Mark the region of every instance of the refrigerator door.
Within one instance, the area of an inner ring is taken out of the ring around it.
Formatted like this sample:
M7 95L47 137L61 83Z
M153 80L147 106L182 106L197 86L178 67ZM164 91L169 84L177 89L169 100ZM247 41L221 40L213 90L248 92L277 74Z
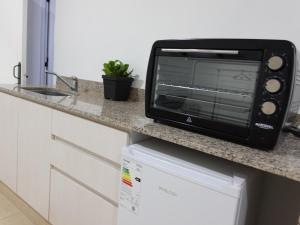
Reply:
M193 167L188 163L178 162L177 164L174 157L168 158L163 154L150 150L149 151L142 146L136 145L128 148L124 152L122 166L122 176L120 190L120 199L118 225L205 225L236 225L240 199L240 194L243 187L243 180L239 179L231 178L227 176L218 176L212 171L211 177L209 172L203 168Z

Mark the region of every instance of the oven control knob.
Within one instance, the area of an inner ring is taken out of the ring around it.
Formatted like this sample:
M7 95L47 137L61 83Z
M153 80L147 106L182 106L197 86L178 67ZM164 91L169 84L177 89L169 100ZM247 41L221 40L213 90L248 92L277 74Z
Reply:
M265 88L268 92L273 94L279 92L281 90L282 86L281 80L280 82L278 79L269 79L265 84Z
M261 107L261 110L263 114L267 115L271 115L275 113L277 109L277 108L276 104L270 101L267 101L263 103Z
M283 58L279 56L273 56L268 60L268 64L267 64L269 69L271 69L273 71L277 71L281 69L284 65L284 63L285 63Z

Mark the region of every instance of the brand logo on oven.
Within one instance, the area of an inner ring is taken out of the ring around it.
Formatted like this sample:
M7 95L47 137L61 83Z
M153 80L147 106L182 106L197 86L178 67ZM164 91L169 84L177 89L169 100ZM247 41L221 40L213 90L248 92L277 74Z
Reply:
M275 128L271 125L260 123L255 123L255 126L259 127L259 128L268 130L272 130Z
M191 117L188 117L186 120L186 122L191 123L193 122Z

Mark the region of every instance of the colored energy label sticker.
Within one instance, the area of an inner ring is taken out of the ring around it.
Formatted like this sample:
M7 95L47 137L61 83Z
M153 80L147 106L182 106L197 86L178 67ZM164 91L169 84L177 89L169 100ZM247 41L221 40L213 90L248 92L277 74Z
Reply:
M132 187L132 183L130 173L128 168L124 167L123 166L122 173L122 182L127 185L131 187Z
M124 208L130 212L133 213L137 215L139 211L140 203L141 190L142 180L142 165L139 164L132 160L124 159L122 165L121 185L120 200L120 207Z

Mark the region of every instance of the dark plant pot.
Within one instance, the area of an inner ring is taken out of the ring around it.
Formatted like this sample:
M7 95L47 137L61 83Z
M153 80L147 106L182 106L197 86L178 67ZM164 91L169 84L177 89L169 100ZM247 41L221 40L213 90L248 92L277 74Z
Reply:
M134 79L131 77L120 77L103 75L102 77L103 79L104 91L104 95L105 99L110 99L116 101L124 101L128 100L131 88L132 83Z

